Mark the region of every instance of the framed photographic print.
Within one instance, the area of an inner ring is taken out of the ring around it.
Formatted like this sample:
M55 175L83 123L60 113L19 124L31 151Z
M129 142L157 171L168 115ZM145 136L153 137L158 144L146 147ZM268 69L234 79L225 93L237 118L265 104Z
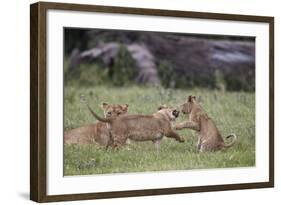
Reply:
M138 196L274 187L274 17L163 10L39 2L31 5L30 20L31 103L30 170L30 199L39 202L44 202Z

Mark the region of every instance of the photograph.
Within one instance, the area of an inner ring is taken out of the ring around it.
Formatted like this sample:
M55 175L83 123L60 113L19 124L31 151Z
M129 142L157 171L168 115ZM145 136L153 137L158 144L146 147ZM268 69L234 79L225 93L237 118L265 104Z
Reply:
M125 30L93 28L63 27L63 140L63 175L67 176L149 172L169 172L205 169L232 169L256 166L256 127L255 123L256 113L255 87L256 83L256 38L252 36L222 35L191 33L161 32L141 30Z

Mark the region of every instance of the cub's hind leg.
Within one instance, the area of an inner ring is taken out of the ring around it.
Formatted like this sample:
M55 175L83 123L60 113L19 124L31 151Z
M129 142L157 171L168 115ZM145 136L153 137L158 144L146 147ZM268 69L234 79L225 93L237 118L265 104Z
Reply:
M120 149L120 147L124 146L126 143L127 138L122 136L116 135L112 135L113 143L112 142L113 146L113 149L118 150Z
M197 146L197 150L200 151L201 149L201 145L202 147L201 143L202 143L201 137L198 137Z

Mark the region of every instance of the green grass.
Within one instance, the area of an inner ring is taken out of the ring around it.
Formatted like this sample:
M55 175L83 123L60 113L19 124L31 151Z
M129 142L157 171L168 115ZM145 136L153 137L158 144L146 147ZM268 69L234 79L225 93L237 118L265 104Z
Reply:
M110 149L106 150L96 145L64 145L64 175L83 175L109 173L142 172L147 171L182 170L196 169L219 168L242 167L255 166L255 94L242 92L221 92L203 89L181 90L175 90L152 87L145 87L131 86L126 88L106 87L79 88L75 86L65 86L64 102L64 129L66 130L78 127L96 121L80 102L78 97L82 94L86 95L89 105L102 116L102 112L99 106L102 102L115 103L125 103L129 104L129 113L133 113L150 114L156 111L160 104L175 105L181 105L189 94L200 96L202 106L208 114L216 123L223 136L225 136L230 133L236 133L238 140L236 144L227 150L223 151L204 153L200 153L196 150L197 134L193 131L187 129L178 131L186 139L186 143L179 143L172 139L164 138L161 144L159 152L156 151L152 142L132 142L118 151L114 151ZM180 122L186 119L182 114L176 122Z

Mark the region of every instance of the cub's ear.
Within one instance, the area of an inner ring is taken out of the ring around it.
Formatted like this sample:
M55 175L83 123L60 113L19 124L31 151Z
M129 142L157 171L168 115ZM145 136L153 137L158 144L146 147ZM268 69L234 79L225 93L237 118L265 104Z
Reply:
M125 105L121 105L122 110L127 111L129 106L128 104L123 104Z
M161 110L168 107L167 106L165 103L164 105L160 105L158 108L158 110Z
M194 102L192 101L196 100L196 96L195 96L189 95L191 96L188 96L187 102Z
M103 103L100 105L102 109L106 109L108 107L108 103Z

